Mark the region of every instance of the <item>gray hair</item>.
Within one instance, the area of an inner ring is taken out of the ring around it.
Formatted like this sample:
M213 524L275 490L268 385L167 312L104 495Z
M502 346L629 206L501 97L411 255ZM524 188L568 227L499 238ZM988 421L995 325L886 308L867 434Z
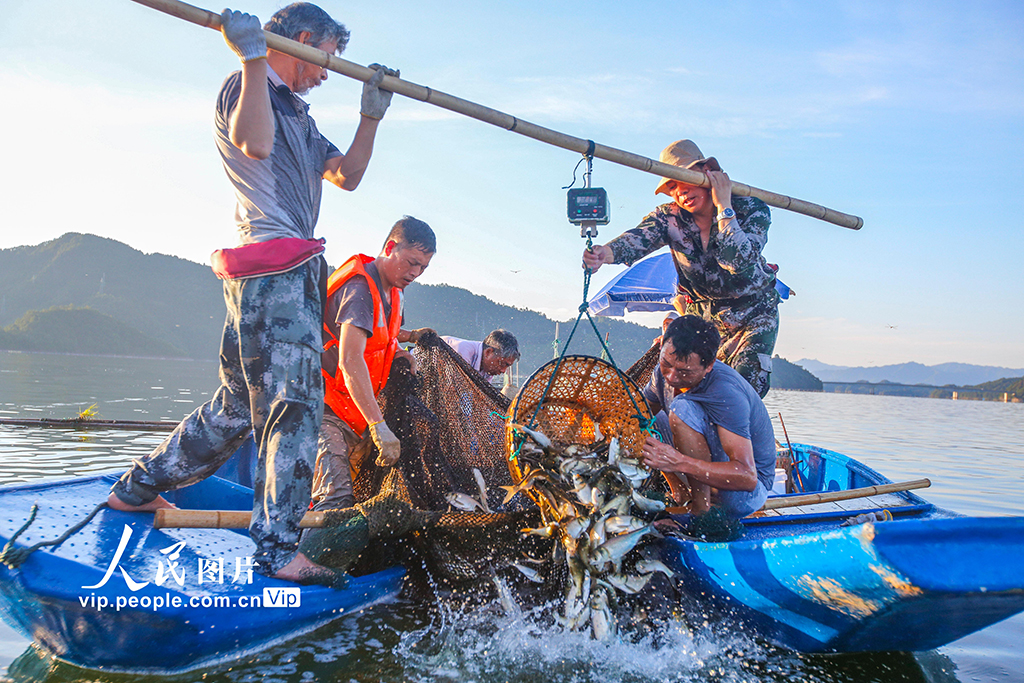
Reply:
M502 329L498 329L491 332L483 341L483 345L492 349L502 358L513 358L517 361L520 357L520 353L516 337L509 331Z
M342 54L349 40L350 32L344 25L333 20L327 12L312 3L304 2L295 2L275 12L269 21L264 25L264 29L292 40L297 40L302 32L310 32L310 44L317 47L328 40L337 40L336 54Z

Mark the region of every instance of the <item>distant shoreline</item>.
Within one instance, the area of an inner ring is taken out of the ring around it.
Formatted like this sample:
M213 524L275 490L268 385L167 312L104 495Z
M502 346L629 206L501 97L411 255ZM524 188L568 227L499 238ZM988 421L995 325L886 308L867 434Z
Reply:
M82 357L127 359L169 361L175 361L209 363L217 363L220 361L215 360L178 357L150 356L107 354L98 354L67 352L45 351L10 349L0 349L1 352L12 354L60 356Z

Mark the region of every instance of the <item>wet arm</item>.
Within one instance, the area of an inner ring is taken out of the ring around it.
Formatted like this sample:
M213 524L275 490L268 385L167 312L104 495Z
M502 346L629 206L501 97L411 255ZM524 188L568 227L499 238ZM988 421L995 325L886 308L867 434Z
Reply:
M738 491L753 491L757 484L757 474L754 462L752 444L749 440L719 426L717 428L723 449L729 458L728 462L710 462L711 456L704 441L704 452L697 458L690 457L676 451L678 457L674 459L672 471L719 489ZM669 418L676 443L686 443L686 437L682 430L686 427L678 417L673 414Z
M275 128L267 83L267 59L255 59L242 64L241 89L239 99L229 119L229 134L231 142L248 157L260 160L268 158L273 148L275 132Z
M348 150L344 155L332 157L325 162L323 177L333 184L345 190L351 191L357 188L368 166L369 161L372 155L375 138L380 121L366 116L360 116L360 122L352 142Z

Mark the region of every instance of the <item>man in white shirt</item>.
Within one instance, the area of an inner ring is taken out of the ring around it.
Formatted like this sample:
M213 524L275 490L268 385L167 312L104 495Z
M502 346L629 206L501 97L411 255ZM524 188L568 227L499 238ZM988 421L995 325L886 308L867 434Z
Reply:
M445 336L441 338L489 382L494 377L505 373L512 364L520 358L517 339L512 333L502 329L493 330L483 341L472 341L450 336Z

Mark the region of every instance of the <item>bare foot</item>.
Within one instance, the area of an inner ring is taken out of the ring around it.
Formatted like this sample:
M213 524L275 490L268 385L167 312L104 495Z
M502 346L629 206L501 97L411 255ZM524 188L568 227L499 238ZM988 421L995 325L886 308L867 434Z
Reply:
M343 587L347 581L347 577L344 572L317 564L308 559L309 558L299 551L294 558L270 578L272 578L304 584L313 584Z
M119 499L115 493L111 492L108 497L107 503L110 508L118 511L137 512L153 512L159 509L176 509L176 506L160 496L153 500L140 506L132 506Z

